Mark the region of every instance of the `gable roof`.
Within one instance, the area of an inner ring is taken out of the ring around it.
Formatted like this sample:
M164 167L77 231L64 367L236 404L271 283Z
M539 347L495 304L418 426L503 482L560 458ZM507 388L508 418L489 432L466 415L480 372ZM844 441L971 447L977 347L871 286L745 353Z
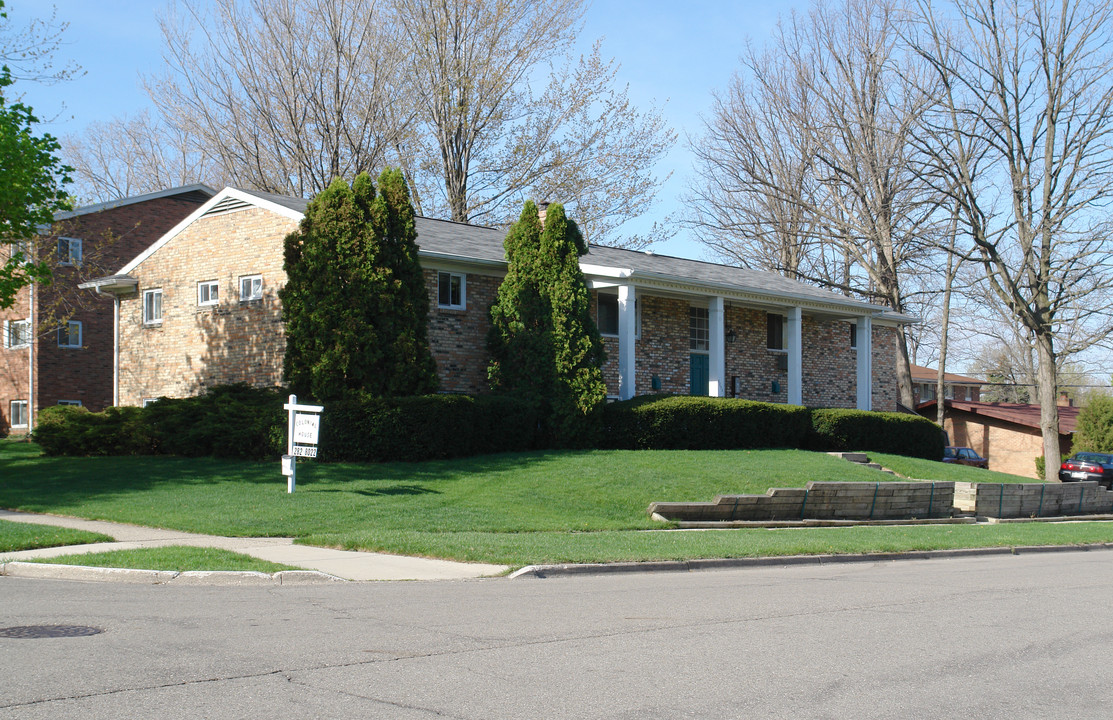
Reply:
M201 183L196 183L190 185L182 186L134 196L126 197L91 205L80 207L70 211L55 213L54 220L59 221L125 206L162 198L174 198L199 204L204 203L218 193L210 187Z
M947 400L944 407L1031 428L1040 430L1041 409L1040 405L1030 404ZM1059 434L1070 434L1075 431L1080 408L1066 405L1058 407L1059 417ZM936 406L936 401L933 400L918 404L917 410L922 411L930 410Z
M651 287L686 292L720 293L775 308L801 304L845 317L870 316L894 323L917 322L915 317L893 312L884 306L867 303L795 281L775 273L611 247L592 246L580 262L585 275L599 279L602 285L633 281ZM419 257L505 268L504 230L418 216L416 221ZM196 220L208 214L253 205L300 222L309 203L307 199L239 188L225 188L118 271L117 275L126 275Z
M914 364L910 366L912 380L922 382L935 382L937 378L937 370ZM949 383L967 385L980 385L984 382L978 379L962 375L944 372L944 382Z

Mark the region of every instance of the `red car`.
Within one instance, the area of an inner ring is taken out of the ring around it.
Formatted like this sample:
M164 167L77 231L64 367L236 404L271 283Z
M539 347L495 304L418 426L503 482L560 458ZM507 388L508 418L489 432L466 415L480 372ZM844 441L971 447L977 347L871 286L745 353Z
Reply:
M972 449L968 447L945 447L944 450L943 462L948 463L960 464L988 469L988 458L981 457Z

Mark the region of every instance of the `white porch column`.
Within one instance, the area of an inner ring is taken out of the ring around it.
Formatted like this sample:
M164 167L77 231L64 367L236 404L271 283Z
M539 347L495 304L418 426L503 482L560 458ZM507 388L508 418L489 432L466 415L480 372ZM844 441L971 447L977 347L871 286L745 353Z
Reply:
M626 400L635 396L635 368L636 294L633 286L628 284L618 286L618 324L619 346L619 400Z
M711 297L709 303L709 397L724 397L726 385L725 376L725 324L724 297Z
M789 308L786 318L785 329L788 358L788 372L787 403L794 405L802 405L802 309L798 307Z
M870 316L864 316L857 319L856 337L857 367L857 409L867 411L872 410L872 325Z

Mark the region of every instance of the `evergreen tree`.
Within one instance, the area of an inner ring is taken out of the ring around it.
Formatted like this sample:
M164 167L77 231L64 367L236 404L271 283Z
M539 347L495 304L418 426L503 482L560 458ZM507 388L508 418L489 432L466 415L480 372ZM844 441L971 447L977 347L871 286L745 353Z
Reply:
M1095 395L1079 413L1076 428L1073 435L1072 452L1113 452L1113 397L1102 395Z
M310 202L299 229L285 238L285 268L288 282L280 292L287 340L284 367L285 378L292 391L321 401L338 398L354 390L377 396L419 395L436 390L436 371L427 340L428 297L417 255L414 213L405 181L398 170L386 170L380 176L378 193L366 172L357 176L351 186L339 178Z
M504 243L508 262L508 272L492 310L492 325L488 343L492 360L489 373L493 388L527 398L537 404L545 425L544 432L556 445L571 446L582 445L594 438L606 390L600 369L605 359L601 338L590 314L590 295L579 266L579 257L588 251L576 223L567 219L561 204L549 206L543 228L533 202L526 202L518 222L511 229Z

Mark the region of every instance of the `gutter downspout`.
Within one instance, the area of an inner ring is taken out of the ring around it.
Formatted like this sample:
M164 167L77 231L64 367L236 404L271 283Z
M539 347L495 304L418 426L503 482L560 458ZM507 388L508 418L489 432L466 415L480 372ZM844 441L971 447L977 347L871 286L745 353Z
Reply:
M115 295L113 297L114 310L113 327L113 407L119 407L119 360L120 356L119 343L119 334L120 300L119 296Z
M37 340L37 334L35 330L35 282L29 284L29 329L28 360L28 379L29 383L27 409L27 433L29 437L34 429L35 407L35 374L34 370L35 355L34 350Z

